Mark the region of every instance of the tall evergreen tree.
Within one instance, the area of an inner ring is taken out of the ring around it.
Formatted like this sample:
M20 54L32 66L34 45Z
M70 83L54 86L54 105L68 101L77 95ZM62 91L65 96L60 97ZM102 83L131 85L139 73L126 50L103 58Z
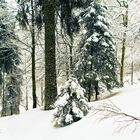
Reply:
M115 57L115 48L114 50L115 45L112 34L109 30L110 24L110 20L107 18L106 13L107 7L106 7L98 2L91 2L89 6L81 13L81 22L82 22L85 29L84 30L83 37L80 44L80 56L79 60L76 65L76 68L75 73L81 84L86 90L87 95L90 102L91 96L95 90L95 99L96 101L99 94L99 84L102 83L105 85L108 90L114 88L112 87L118 86L117 75L116 71L117 69L117 60Z
M1 83L3 88L2 101L3 99L2 106L2 116L5 116L13 114L18 114L19 112L20 93L20 84L17 84L14 86L11 86L13 83L15 84L15 80L19 80L21 83L21 79L17 78L21 75L20 72L20 71L18 67L21 61L20 58L20 53L18 47L12 41L14 34L13 25L14 25L11 21L11 16L8 12L7 7L6 9L6 4L4 1L0 3L0 12L1 10L0 19L0 67ZM12 104L8 104L14 100L16 101L14 103L17 105L12 108L10 107L14 105ZM14 92L7 92L9 85L10 87L10 90L14 90L17 94L14 94ZM14 77L14 80L14 81L10 80L8 80L8 77ZM18 101L15 99L19 98L19 100ZM10 98L5 98L8 96ZM15 110L17 111L12 111ZM9 113L12 112L14 113ZM16 104L17 103L19 104Z

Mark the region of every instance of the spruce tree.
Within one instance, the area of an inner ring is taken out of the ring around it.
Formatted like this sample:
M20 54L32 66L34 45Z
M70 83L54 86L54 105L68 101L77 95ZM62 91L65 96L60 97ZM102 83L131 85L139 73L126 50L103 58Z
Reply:
M85 88L84 90L79 84L77 80L78 79L72 78L68 80L62 88L61 87L60 94L59 93L58 98L55 104L56 107L54 115L54 123L55 127L62 127L70 124L74 122L76 122L83 118L85 116L86 116L89 111L90 107L87 101L87 98L84 97Z
M111 23L109 19L107 17L107 7L96 1L97 2L91 2L89 6L81 13L81 18L80 22L82 23L82 27L84 27L83 34L83 36L80 43L80 56L75 68L75 73L81 84L86 90L86 97L87 95L89 102L91 98L91 96L95 91L95 100L97 100L99 93L99 86L102 82L105 86L109 90L119 85L118 83L117 76L117 67L118 63L116 58L115 55L115 42L113 41L113 37L109 29Z
M14 24L11 20L12 15L9 13L6 7L6 3L4 1L0 3L0 12L1 10L0 19L0 74L1 80L0 84L2 84L2 92L3 90L2 97L2 114L0 115L5 116L14 114L18 114L19 112L20 92L21 94L20 89L21 78L18 77L21 77L20 69L17 67L20 65L21 61L20 57L20 53L17 45L14 44L13 39L15 35L14 34L14 30L13 26ZM14 102L16 105L12 108L11 108L13 104L9 104L14 100L16 101ZM10 76L11 78L9 79L13 79L14 76L14 80L8 80ZM20 81L20 82L16 84L16 80ZM14 92L10 92L13 90L14 90ZM19 99L17 102L17 97ZM12 111L15 110L17 111ZM14 87L13 85L14 83ZM9 92L8 90L9 88ZM16 95L15 93L16 91ZM19 103L17 104L15 103ZM12 112L14 113L11 113Z

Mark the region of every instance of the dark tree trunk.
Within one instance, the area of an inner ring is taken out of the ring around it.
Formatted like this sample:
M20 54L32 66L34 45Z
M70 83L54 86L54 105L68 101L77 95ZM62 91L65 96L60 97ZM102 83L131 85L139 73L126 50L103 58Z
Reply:
M2 89L2 93L3 91L2 96L2 107L1 116L5 116L6 112L5 114L6 110L5 112L5 79L4 66L3 67L3 71L2 76L3 76Z
M66 56L66 64L65 62L66 68L66 79L68 82L70 74L69 73L69 68L70 70L69 66L69 62L67 60L69 60L69 59L68 55L67 55ZM68 53L68 50L66 45L66 54L69 54Z
M56 1L54 0L44 0L44 13L45 31L45 98L44 109L47 110L51 109L52 108L51 105L53 105L56 99L57 93L56 73L56 69L55 52L55 15Z
M91 80L89 81L88 90L89 88L88 93L88 102L92 101L91 100Z
M98 82L99 81L95 80L95 100L98 100L99 91Z
M126 32L124 33L123 42L122 51L121 64L120 77L120 83L123 88L124 84L124 82L123 84L124 80L124 69L125 57L126 43Z
M34 12L34 4L33 0L31 0L31 4L32 16L32 24L31 29L32 43L32 51L31 55L32 59L32 90L33 104L33 108L36 108L37 107L37 103L36 90L36 83L35 68L35 27Z
M93 81L94 80L90 79L89 80L88 89L89 87L88 96L88 100L90 103L91 99L92 91ZM90 67L90 71L88 72L92 73L93 69L93 62L91 62ZM93 48L91 46L90 51L90 55L93 56Z
M73 74L73 34L71 34L70 37L70 41L71 43L69 47L70 51L70 76L74 75Z
M72 50L72 46L70 46L70 75L72 75L73 71L73 63L72 52L73 54Z

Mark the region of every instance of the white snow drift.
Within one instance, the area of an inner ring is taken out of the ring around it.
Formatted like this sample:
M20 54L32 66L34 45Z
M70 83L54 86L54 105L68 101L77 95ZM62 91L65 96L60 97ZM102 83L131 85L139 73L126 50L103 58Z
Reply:
M102 112L96 113L95 109L99 109L101 105L105 106L113 104L115 106L121 110L119 111L139 118L140 116L140 86L136 86L138 87L133 87L125 89L120 90L118 94L115 96L108 99L103 100L95 102L92 103L93 107L94 108L88 115L81 120L68 126L61 128L57 128L53 127L53 121L52 123L53 115L53 111L42 111L39 109L31 110L24 113L20 115L7 117L4 117L0 119L0 140L92 140L96 139L101 140L138 140L140 135L140 125L139 121L135 121L132 119L128 117L121 115L122 114L109 118L103 119L107 113L106 111ZM130 123L127 127L126 125L130 119L132 123Z

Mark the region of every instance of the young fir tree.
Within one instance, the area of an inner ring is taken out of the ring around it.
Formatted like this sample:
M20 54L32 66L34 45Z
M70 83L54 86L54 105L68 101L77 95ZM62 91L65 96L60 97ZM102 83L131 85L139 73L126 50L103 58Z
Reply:
M76 79L72 78L66 82L64 86L64 87L61 88L60 93L58 96L58 101L57 99L55 106L56 104L56 112L54 114L54 125L57 127L62 127L70 124L74 122L78 121L86 115L87 115L88 112L90 108L88 104L87 100L84 96L84 94L85 90L81 87Z
M18 67L21 61L20 58L20 53L18 47L12 41L14 34L13 25L14 25L12 21L11 23L11 16L8 12L7 7L6 9L6 4L4 1L0 3L0 26L0 74L1 80L0 84L2 85L2 108L1 115L4 116L15 114L18 114L19 112L19 102L20 100L17 101L17 97L19 100L20 92L20 84L21 82L16 83L16 81L21 81L21 78L18 77L21 76L20 70ZM13 90L15 92L10 92ZM14 101L14 102L12 101L13 99ZM9 103L13 102L12 103L12 104ZM16 91L16 95L15 93ZM17 105L14 105L15 104ZM13 106L15 107L12 107ZM11 113L12 112L14 113Z
M91 2L89 6L81 13L81 18L82 26L85 28L83 32L83 37L80 44L80 56L79 60L76 65L75 73L80 82L82 87L86 89L86 93L89 101L90 101L92 93L95 91L95 100L97 100L99 93L99 84L102 83L105 85L108 90L109 90L117 86L118 86L117 75L116 71L117 69L117 60L115 56L115 44L113 40L113 36L109 30L110 24L110 20L107 18L106 13L107 7L103 5L96 1L97 2Z

